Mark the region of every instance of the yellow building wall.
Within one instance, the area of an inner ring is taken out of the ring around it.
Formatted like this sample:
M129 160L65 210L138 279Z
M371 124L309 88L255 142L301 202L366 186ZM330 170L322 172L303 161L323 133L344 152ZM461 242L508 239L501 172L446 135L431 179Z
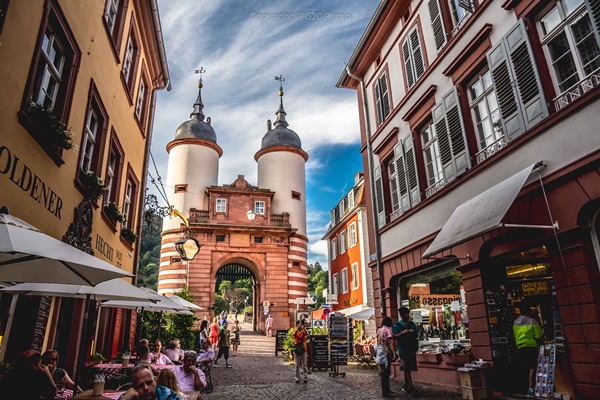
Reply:
M44 0L10 1L1 37L0 56L0 124L0 206L7 205L11 214L31 223L47 234L60 240L73 220L75 207L83 200L83 196L74 184L78 172L79 149L63 150L64 165L57 166L36 141L18 121L18 114L24 94L43 15ZM143 162L147 136L135 119L135 104L142 67L151 82L160 82L148 68L160 72L160 63L154 49L147 51L144 47L153 42L153 37L143 38L144 30L138 27L141 55L136 74L132 103L128 99L121 77L122 61L132 17L140 9L136 1L129 1L121 39L119 59L115 58L103 20L105 1L84 1L58 0L59 4L81 52L81 56L67 126L75 135L74 143L80 146L92 78L96 86L108 116L108 125L101 157L100 176L105 178L110 139L113 127L123 148L124 156L117 206L122 207L128 166L130 166L139 182L136 203L131 205L137 221L138 202L142 200ZM101 217L102 201L100 197L93 212L92 246L97 257L132 273L133 267L133 248L123 243L119 236L120 226L115 233ZM60 212L51 212L17 184L24 165L47 187L52 189L62 204ZM148 106L143 119L147 119ZM150 103L150 92L146 99Z

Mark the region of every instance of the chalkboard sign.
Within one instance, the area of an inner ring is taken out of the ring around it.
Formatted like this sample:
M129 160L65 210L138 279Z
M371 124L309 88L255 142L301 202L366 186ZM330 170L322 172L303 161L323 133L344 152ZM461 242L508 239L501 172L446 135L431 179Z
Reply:
M288 332L287 330L277 330L276 333L276 344L275 355L278 356L278 352L284 350L283 344Z
M33 338L31 347L36 350L41 351L46 331L47 324L52 301L52 296L41 296L40 299L40 303L36 320L34 328Z
M312 363L309 365L314 369L325 369L329 368L329 347L328 349L329 341L327 335L312 335L311 338L311 359Z

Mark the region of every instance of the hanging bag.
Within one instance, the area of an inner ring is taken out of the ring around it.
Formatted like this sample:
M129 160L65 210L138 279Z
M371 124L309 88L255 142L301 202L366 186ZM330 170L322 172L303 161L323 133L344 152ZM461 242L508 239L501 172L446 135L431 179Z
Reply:
M297 355L303 355L305 351L304 346L305 345L301 342L297 343L296 342L294 349L294 353Z

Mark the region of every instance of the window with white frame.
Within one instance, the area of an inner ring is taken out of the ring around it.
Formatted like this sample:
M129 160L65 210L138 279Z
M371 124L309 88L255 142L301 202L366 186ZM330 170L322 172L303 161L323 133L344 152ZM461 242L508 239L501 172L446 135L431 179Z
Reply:
M422 52L422 48L419 33L418 26L415 26L413 30L408 34L402 45L402 54L405 70L407 89L411 89L414 85L425 72L425 66Z
M136 102L135 114L138 120L138 121L142 121L143 113L145 109L145 103L147 91L147 87L143 79L141 79L139 84L137 101Z
M336 273L332 275L332 279L331 288L332 295L336 295L339 294L339 277L338 273Z
M123 202L122 211L125 220L121 226L134 231L135 225L135 206L137 201L139 189L139 182L130 170L127 175L127 179L125 189Z
M357 232L357 224L358 223L354 222L349 226L348 231L349 248L350 247L352 247L356 245L358 241Z
M334 225L335 225L336 221L336 209L335 209L330 212L330 216L331 224Z
M443 182L443 173L440 155L439 152L439 147L434 125L430 120L420 131L421 141L423 150L428 189L426 191L427 194L430 190Z
M450 9L454 26L455 31L458 31L465 23L469 18L472 13L473 9L473 0L449 0Z
M338 237L339 239L339 254L342 254L346 252L347 248L347 231L345 230L343 230Z
M343 294L348 293L348 286L349 288L348 279L348 268L344 268L343 270L342 268L340 280L341 282L341 293Z
M127 43L123 62L122 73L126 81L130 81L129 80L133 64L135 50L133 38L130 36L127 41Z
M586 7L584 0L560 0L554 2L542 12L538 20L538 26L541 42L552 73L554 84L559 94L563 93L600 68L600 50L591 19Z
M42 45L43 72L41 77L40 86L34 101L39 104L45 109L54 109L60 85L63 81L62 78L64 65L66 59L64 50L59 38L51 26L48 26L44 35Z
M354 191L354 189L351 189L347 196L348 208L348 210L352 210L355 206Z
M343 200L338 204L339 212L340 217L343 217L345 214L346 210L344 200Z
M115 29L118 13L119 15L119 0L107 0L105 14L105 20L109 30L112 35Z
M264 215L265 213L265 202L263 201L255 201L254 206L254 210L256 214Z
M492 80L491 73L487 67L467 87L469 102L479 150L486 150L487 154L483 157L477 157L477 161L480 162L484 160L498 149L504 146L505 141L497 142L504 138L499 107Z
M134 186L132 181L128 178L126 185L124 196L124 199L122 212L125 220L124 224L128 226L131 219L132 203L133 192Z
M226 211L226 206L227 202L226 199L221 198L217 198L216 201L216 212L221 213L227 212Z
M377 80L374 86L375 99L376 103L377 124L379 125L386 120L390 113L390 109L388 87L386 73L383 73Z
M352 279L352 289L355 290L359 288L360 284L359 280L358 267L358 262L356 262L351 265Z
M335 238L334 237L331 241L331 249L330 247L331 258L332 260L336 259L338 254L337 251L337 239Z

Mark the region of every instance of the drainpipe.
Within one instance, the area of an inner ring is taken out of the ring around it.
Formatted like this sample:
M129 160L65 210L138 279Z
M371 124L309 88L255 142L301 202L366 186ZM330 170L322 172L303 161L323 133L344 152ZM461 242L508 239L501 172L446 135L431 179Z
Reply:
M361 84L361 88L363 101L363 109L365 117L365 125L367 140L366 140L368 156L368 168L370 192L372 203L371 211L374 223L375 248L376 264L379 282L380 310L382 317L386 316L385 308L382 285L382 277L383 275L380 250L381 246L380 239L378 218L375 205L376 200L375 193L375 184L373 178L373 163L374 165L371 140L370 117L369 119L368 104L366 98L366 89L364 80L351 73L349 68L346 64L346 71L349 76Z

